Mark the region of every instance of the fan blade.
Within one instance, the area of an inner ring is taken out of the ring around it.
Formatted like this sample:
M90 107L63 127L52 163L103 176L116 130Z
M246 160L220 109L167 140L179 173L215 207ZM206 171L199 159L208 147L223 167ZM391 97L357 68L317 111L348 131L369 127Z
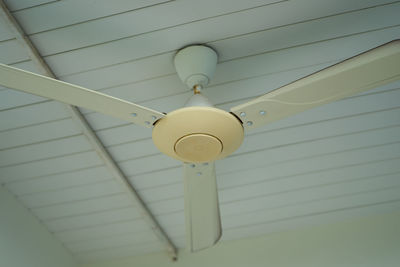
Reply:
M164 116L162 113L104 94L78 86L40 75L5 65L0 63L0 85L13 89L19 90L72 105L82 107L141 125L148 127L152 127L153 123Z
M184 185L185 211L186 231L187 243L191 252L204 249L214 245L220 238L222 233L218 200L218 196L214 163L200 163L198 164L184 163Z
M396 40L363 53L322 70L275 90L244 104L233 107L231 111L241 119L245 128L252 129L306 110L321 105L331 102L365 91L375 88L400 79L400 40Z

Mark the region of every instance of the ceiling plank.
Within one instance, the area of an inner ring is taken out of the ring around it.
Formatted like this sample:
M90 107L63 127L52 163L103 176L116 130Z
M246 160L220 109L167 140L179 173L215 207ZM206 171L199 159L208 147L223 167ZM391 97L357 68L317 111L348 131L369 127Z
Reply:
M51 231L56 232L78 229L86 227L90 227L103 224L107 224L120 221L125 221L137 219L141 217L141 216L135 207L124 207L122 208L117 208L110 210L91 213L82 215L74 216L67 216L60 219L56 219L45 221L46 225Z
M172 0L136 0L134 1L118 0L111 1L107 0L84 1L78 0L71 0L67 1L62 1L50 2L49 4L37 6L13 12L13 15L24 28L24 31L29 35L35 33L42 32L58 28L63 28L69 26L117 15L143 9L170 2ZM53 23L48 23L50 19ZM16 1L7 1L11 3Z
M20 10L32 8L44 5L51 3L61 1L59 0L36 0L24 1L4 0L4 1L9 9L12 12Z
M339 209L322 212L317 212L296 217L297 218L283 219L273 222L267 222L263 224L252 225L247 227L243 227L228 229L224 232L224 240L237 239L252 236L259 236L261 231L263 234L274 232L283 231L291 229L309 227L313 225L318 225L326 223L330 224L336 222L357 217L369 216L375 214L382 214L384 213L398 211L400 207L400 200L395 201L384 201L375 204L351 207L347 207Z
M66 118L66 119L44 122L46 123L36 124L20 128L13 129L4 131L0 131L0 140L7 140L7 142L0 142L0 149L2 150L9 149L26 145L60 139L81 134L81 132L71 118Z
M60 204L39 208L32 209L32 212L44 221L45 224L47 220L65 219L63 218L78 216L117 209L122 208L132 207L134 203L132 199L126 194L117 194L115 195L92 199L79 201Z
M50 191L59 190L65 188L73 187L95 183L113 179L104 165L94 167L82 169L71 172L66 172L54 175L52 175L19 181L13 181L7 184L6 185L8 190L18 196L30 194L40 193Z

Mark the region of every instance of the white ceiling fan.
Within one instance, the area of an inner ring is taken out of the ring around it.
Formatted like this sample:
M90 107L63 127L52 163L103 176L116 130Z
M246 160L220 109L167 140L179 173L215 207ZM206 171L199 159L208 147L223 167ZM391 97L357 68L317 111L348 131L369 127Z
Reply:
M241 144L244 137L244 129L252 129L317 106L338 100L400 79L400 40L395 40L310 75L270 92L244 104L231 108L231 113L213 107L207 99L201 95L201 89L207 85L215 72L217 61L217 52L206 46L197 45L187 47L179 51L175 57L175 66L179 76L185 84L194 91L194 95L190 98L185 107L166 114L98 92L12 67L0 63L0 85L106 114L153 129L152 137L155 144L162 152L184 163L184 170L186 233L190 251L197 251L213 245L220 239L222 232L219 211L214 161L224 158L235 151Z

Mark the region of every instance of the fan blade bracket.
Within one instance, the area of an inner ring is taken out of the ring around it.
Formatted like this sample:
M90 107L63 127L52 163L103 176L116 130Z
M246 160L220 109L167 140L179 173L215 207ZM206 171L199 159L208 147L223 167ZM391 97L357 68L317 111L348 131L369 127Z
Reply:
M235 107L235 109L231 109L231 112L241 120L243 125L243 129L250 130L256 128L259 126L267 124L271 119L270 114L276 114L276 110L280 107L273 104L275 103L271 101L263 101L259 99L255 99L251 105L243 105ZM283 115L282 113L279 114Z
M144 107L140 107L142 108L133 109L127 114L131 117L130 121L135 124L143 126L149 128L153 128L156 123L166 115L164 114ZM128 118L124 119L128 121Z
M214 164L213 163L205 162L201 163L185 163L186 166L187 164L187 174L191 175L192 176L198 176L200 177L204 175L205 176L214 175L214 171L213 168L210 168L210 164Z

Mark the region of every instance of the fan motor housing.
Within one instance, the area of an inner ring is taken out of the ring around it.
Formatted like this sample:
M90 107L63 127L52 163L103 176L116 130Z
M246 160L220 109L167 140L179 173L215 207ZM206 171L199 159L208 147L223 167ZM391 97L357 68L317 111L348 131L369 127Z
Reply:
M224 158L235 151L241 145L244 135L243 127L240 121L233 115L225 111L211 107L203 107L196 106L182 108L169 113L163 118L156 122L152 134L153 141L157 148L165 154L181 161L197 163L202 162L208 162Z

